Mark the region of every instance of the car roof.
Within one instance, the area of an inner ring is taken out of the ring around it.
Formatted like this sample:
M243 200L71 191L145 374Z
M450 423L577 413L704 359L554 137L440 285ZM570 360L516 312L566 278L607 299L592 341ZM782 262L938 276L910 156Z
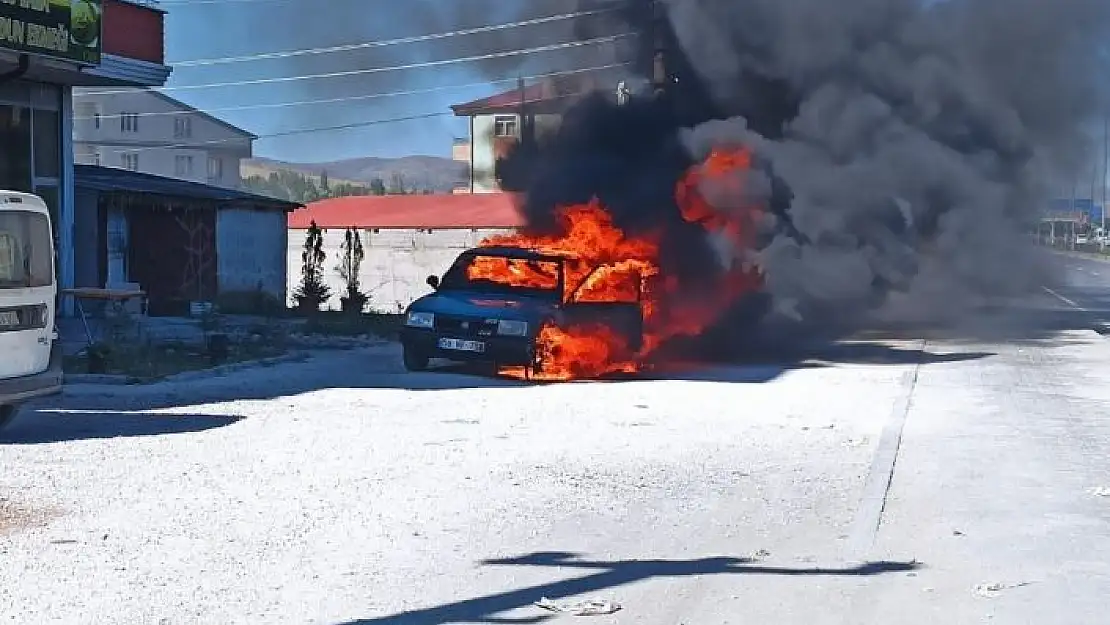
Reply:
M43 200L39 196L21 192L5 190L0 190L0 206L5 210L20 210L34 212L48 215L49 211L47 206Z
M547 261L560 261L573 257L569 254L559 254L545 253L534 249L521 247L509 246L492 246L488 247L480 247L467 250L464 254L496 257L513 258L526 260Z

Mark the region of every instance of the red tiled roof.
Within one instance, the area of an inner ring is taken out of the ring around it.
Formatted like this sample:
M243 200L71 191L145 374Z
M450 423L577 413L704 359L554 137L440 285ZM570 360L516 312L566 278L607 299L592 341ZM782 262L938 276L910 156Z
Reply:
M418 228L441 229L464 228L515 228L525 225L515 195L507 193L371 196L359 196L328 199L310 203L304 209L289 213L288 224L289 229L307 229L313 220L322 229L357 228Z
M597 86L595 77L571 75L547 78L539 82L524 87L523 91L517 88L474 101L450 106L456 116L468 116L500 112L516 113L522 104L534 105L552 105L558 107L564 107L576 97L584 94Z
M523 94L519 88L513 89L484 98L461 104L450 106L456 115L470 115L476 112L481 112L495 110L513 109L520 106L523 99L525 103L541 101L545 99L547 88L542 84L535 84L524 87Z

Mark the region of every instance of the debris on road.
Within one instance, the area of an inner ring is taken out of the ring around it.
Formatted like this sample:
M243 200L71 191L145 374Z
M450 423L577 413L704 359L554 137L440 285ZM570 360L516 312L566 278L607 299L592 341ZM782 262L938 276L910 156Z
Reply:
M620 605L611 601L599 599L591 599L570 603L566 602L560 603L545 597L534 603L536 606L549 611L570 614L574 616L592 616L612 614L622 609Z
M998 582L978 584L975 588L975 593L980 596L987 598L992 598L996 597L1004 590L1013 589L1031 585L1031 582L1005 583Z

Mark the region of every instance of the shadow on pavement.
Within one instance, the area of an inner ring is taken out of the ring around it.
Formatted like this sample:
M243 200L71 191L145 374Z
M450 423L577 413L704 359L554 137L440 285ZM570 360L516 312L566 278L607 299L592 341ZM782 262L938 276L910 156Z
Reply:
M32 445L70 441L152 436L197 432L223 427L239 421L241 417L195 414L162 414L138 411L132 412L86 410L35 409L26 407L14 421L0 433L0 444Z
M442 391L466 389L493 389L499 392L534 387L537 383L495 376L488 368L453 364L441 365L427 372L409 373L401 367L399 349L320 352L307 361L285 363L186 383L158 383L141 386L90 386L70 387L60 404L69 409L94 410L107 413L130 410L154 410L235 401L266 400L297 396L328 389L365 389L415 391ZM674 361L639 374L573 384L617 384L664 380L731 383L767 383L793 371L833 367L843 364L901 365L949 363L992 356L988 351L941 353L917 347L896 347L874 342L847 344L818 342L749 350L742 357L715 361ZM59 406L58 399L35 402L40 409ZM42 420L28 407L22 422ZM162 419L160 415L140 416L130 419Z
M577 554L558 552L540 552L513 558L490 560L481 563L486 566L532 566L580 569L593 572L584 576L484 596L407 612L346 622L341 625L434 625L467 622L504 623L534 623L549 619L545 614L521 619L496 616L509 611L528 606L545 597L553 600L566 599L653 578L717 575L835 576L858 577L913 571L923 567L915 562L872 562L844 568L795 568L761 565L749 559L726 557L719 557L690 560L632 560L607 562L579 560Z

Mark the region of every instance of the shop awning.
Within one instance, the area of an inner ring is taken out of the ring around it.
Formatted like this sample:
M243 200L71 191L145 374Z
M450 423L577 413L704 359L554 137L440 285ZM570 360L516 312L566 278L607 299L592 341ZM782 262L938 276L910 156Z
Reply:
M288 212L304 207L303 205L243 191L117 168L91 165L74 165L75 176L74 185L77 189L87 189L107 193L145 194L169 198L204 200L222 204L268 210L280 210Z

